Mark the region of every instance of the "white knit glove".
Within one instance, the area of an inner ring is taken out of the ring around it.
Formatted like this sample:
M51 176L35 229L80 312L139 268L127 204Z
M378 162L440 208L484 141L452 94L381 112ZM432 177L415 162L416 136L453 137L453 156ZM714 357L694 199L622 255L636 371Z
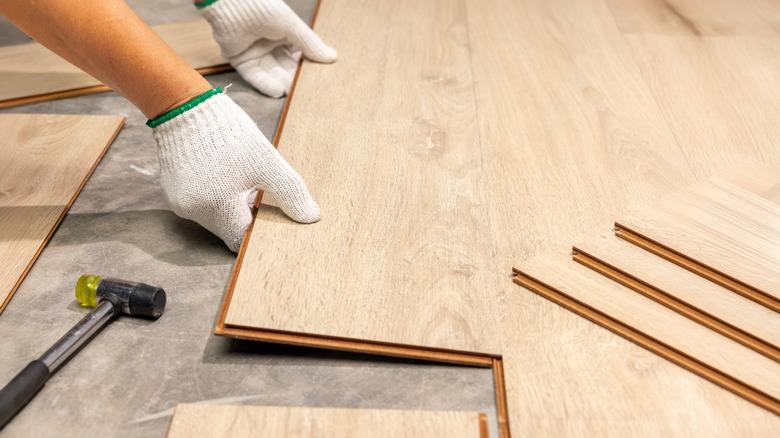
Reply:
M159 149L162 189L167 202L177 215L197 222L222 239L232 251L238 251L244 235L252 220L248 198L253 189L257 188L273 195L287 215L298 222L311 223L320 219L320 209L310 195L302 179L267 140L247 114L219 89L215 89L160 117L147 123L151 127Z
M297 65L298 55L293 53L300 49L309 60L328 63L333 62L337 59L337 52L328 46L281 0L208 0L196 4L202 16L211 24L214 36L221 48L222 54L240 74L246 80L262 93L272 97L281 97L289 92Z

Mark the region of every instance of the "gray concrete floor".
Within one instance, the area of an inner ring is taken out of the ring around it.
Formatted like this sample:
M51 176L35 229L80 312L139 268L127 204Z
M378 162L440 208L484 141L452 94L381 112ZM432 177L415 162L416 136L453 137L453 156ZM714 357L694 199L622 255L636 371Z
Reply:
M216 238L196 224L176 217L167 207L159 191L157 151L144 116L116 93L103 93L0 110L9 113L120 114L128 117L125 125L0 319L0 386L7 382L30 361L35 359L87 313L74 299L74 284L83 273L108 275L164 287L169 296L165 314L155 322L124 317L117 319L60 369L27 407L0 433L0 437L163 437L176 404L196 402L257 405L477 411L488 414L491 436L497 436L495 399L492 370L227 339L212 335L217 316L236 257ZM254 118L266 136L272 139L284 102L259 95L234 72L207 77L215 87L233 83L228 94ZM127 1L150 25L198 17L187 0ZM0 45L27 43L28 38L0 16ZM289 3L307 21L314 9L314 0L302 0Z

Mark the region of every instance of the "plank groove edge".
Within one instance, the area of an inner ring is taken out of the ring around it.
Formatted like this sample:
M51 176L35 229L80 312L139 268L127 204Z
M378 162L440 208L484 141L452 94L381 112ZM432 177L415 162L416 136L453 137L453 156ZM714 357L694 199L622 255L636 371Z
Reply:
M215 334L222 336L245 340L249 340L299 346L351 352L439 362L489 368L493 366L494 356L485 354L438 350L429 348L401 345L397 345L353 339L344 339L300 333L291 333L268 330L251 329L227 325L223 328L217 328Z
M634 231L619 222L615 222L615 232L616 236L669 261L702 277L776 312L780 312L780 302L774 297L741 281L709 267L656 241L648 238Z
M506 395L506 390L503 363L503 359L493 358L493 365L494 380L495 388L499 436L502 438L510 438L511 434L510 432L508 406Z
M699 309L693 307L660 289L591 255L575 246L573 250L573 260L626 287L663 305L688 318L741 344L773 360L780 362L780 350L773 345L749 333Z
M617 320L530 276L513 267L515 283L565 308L646 349L753 403L775 414L780 416L780 401L744 383L725 374L674 348L624 324Z

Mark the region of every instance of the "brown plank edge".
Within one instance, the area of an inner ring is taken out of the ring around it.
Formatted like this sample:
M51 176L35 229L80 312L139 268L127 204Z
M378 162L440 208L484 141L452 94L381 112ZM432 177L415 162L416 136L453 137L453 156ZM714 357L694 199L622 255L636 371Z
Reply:
M615 231L616 236L669 261L740 295L764 306L776 312L780 312L780 301L758 289L726 274L703 264L671 248L644 236L616 222Z
M123 117L117 128L96 160L75 192L73 196L65 207L60 215L23 272L0 307L0 315L2 313L37 260L37 259L51 238L79 194L112 143L127 119Z
M686 317L743 345L773 360L780 362L780 349L770 343L763 340L697 308L693 307L660 289L605 262L575 247L573 249L573 260L638 293L657 302Z
M626 325L615 319L518 270L514 268L514 282L571 311L656 354L688 370L733 393L775 414L780 416L780 401L741 382L676 349Z
M487 418L486 414L480 413L478 416L479 426L480 438L489 438L489 434Z
M112 90L104 84L86 87L66 90L30 96L26 96L8 100L0 101L0 109L29 104L53 100L103 92ZM196 69L201 75L205 75L223 72L232 70L232 67L228 64L221 65Z

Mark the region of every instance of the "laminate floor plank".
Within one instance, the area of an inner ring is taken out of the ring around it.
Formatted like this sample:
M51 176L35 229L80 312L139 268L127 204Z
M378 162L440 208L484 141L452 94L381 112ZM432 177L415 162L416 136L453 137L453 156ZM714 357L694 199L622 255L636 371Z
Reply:
M332 65L304 64L295 92L291 105L279 145L279 150L304 177L323 210L323 221L305 227L289 222L268 198L259 209L225 319L226 325L402 345L412 345L443 350L489 353L499 350L494 327L498 311L495 296L500 279L494 264L482 183L483 159L478 138L464 4L460 2L345 2L332 0L320 10L315 28L325 40L339 47L340 60ZM347 80L346 88L332 84ZM384 32L375 31L380 22Z
M44 114L2 114L0 118L0 131L4 137L3 158L0 162L0 267L0 313L4 309L38 255L124 122L124 117L116 116L49 115Z
M780 206L765 197L752 193L731 182L717 176L665 197L653 206L628 215L617 222L617 226L670 249L699 264L753 287L776 301L780 301L780 286L777 281L780 273ZM744 180L746 186L764 184L767 179L759 177L771 171L766 170L761 173L744 172L739 179ZM775 183L780 182L779 173Z
M730 36L734 35L763 36L780 36L780 7L775 0L748 0L744 1L722 0L606 0L621 32L628 34L645 34L687 36Z
M107 90L100 82L83 72L38 43L29 43L20 45L0 47L0 59L4 60L0 66L0 108L36 101L49 97L54 98L63 95L74 95ZM205 73L221 68L225 70L227 62L221 55L220 48L212 36L211 28L205 20L199 19L182 22L163 24L152 28L194 68Z
M780 37L758 37L740 36L718 37L671 37L651 35L626 35L625 39L663 113L697 178L701 179L730 167L743 160L750 159L780 170L780 149L776 140L780 135L780 127L776 122L780 117L780 102L775 98L780 92ZM780 3L774 1L775 6L780 10Z
M733 386L732 390L776 414L780 413L780 382L776 377L780 371L780 364L712 331L693 321L593 271L570 260L570 255L560 251L556 253L546 253L525 261L517 271L521 273L518 279L528 279L544 286L533 290L538 293L545 287L622 325L645 337L651 343L657 344L706 366L691 367L693 371L705 376L713 372L727 379L720 382L726 387ZM703 405L711 406L718 401L716 396L713 400L702 400ZM774 424L780 423L780 417L775 417ZM743 414L730 414L732 419ZM660 349L655 351L660 354L664 353ZM749 410L745 415L752 415Z
M471 412L379 410L324 408L248 406L211 405L195 404L181 404L176 407L166 438L212 438L216 437L247 438L279 438L333 437L356 438L368 437L471 438L487 438L483 415Z
M725 324L724 329L730 332L734 328L774 347L774 357L780 358L780 314L771 310L737 294L617 237L612 233L605 233L576 244L575 251L628 275L630 280L638 280L666 295L699 312L703 312L705 318L713 318Z

